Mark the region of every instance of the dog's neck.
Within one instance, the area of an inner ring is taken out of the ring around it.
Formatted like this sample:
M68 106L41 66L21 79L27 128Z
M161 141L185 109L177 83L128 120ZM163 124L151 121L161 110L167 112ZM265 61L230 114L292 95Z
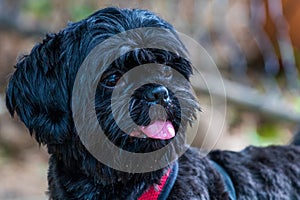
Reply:
M81 152L81 153L76 152L72 155L80 155L80 157L71 156L72 152L68 155L60 154L56 151L51 156L50 160L49 177L53 177L54 173L56 177L55 180L49 178L49 192L51 195L63 192L64 195L71 196L75 199L85 199L86 195L94 195L95 198L99 196L105 196L109 199L119 197L122 199L127 199L133 197L141 196L149 188L154 185L159 185L162 178L170 168L170 167L155 171L154 172L134 174L118 171L102 164L89 154Z
M138 199L139 200L148 200L167 199L169 195L169 194L173 187L175 183L178 173L178 162L173 162L171 166L168 170L163 176L160 181L159 185L154 185L147 189Z

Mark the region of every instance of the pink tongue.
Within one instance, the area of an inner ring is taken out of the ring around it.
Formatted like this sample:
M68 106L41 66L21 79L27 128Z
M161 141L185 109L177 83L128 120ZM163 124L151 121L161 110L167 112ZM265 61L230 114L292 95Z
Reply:
M146 135L150 138L164 140L173 138L175 135L175 131L173 126L171 122L169 121L155 121L155 122L148 126L144 127L140 127L140 130Z

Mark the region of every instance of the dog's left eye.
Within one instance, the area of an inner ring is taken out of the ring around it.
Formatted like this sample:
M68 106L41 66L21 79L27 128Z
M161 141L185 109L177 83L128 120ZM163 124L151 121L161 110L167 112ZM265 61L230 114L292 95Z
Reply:
M115 86L122 76L122 74L118 72L117 72L113 74L111 74L109 75L104 78L101 82L102 85L107 88L111 88L115 87Z

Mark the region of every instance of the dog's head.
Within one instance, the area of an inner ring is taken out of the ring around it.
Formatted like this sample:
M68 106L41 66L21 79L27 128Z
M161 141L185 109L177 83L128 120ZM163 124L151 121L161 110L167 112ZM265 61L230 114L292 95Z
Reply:
M151 152L164 146L170 142L176 134L183 134L187 125L194 119L198 105L192 93L189 78L192 73L191 64L188 60L186 50L172 26L151 12L143 10L132 10L113 8L108 8L99 11L84 20L70 24L64 29L56 34L49 34L42 42L34 47L29 55L23 57L16 65L16 70L10 80L7 91L6 102L11 115L17 114L35 137L38 142L59 148L60 154L67 145L71 146L78 151L84 151L83 148L74 148L80 145L73 118L72 101L91 89L86 84L92 77L88 75L83 76L79 79L81 88L74 93L74 84L78 70L91 51L97 47L103 47L104 51L98 55L102 60L99 68L92 70L95 84L94 101L78 105L86 112L95 112L99 123L91 126L100 126L107 137L116 145L128 151L135 152ZM116 37L105 46L105 40L131 30L138 30L130 33L130 38ZM80 113L75 114L84 124L87 118L80 118ZM158 32L154 33L152 28L160 28ZM110 62L112 56L121 55ZM93 103L92 109L84 107ZM69 155L77 154L73 150ZM163 44L164 48L159 48Z

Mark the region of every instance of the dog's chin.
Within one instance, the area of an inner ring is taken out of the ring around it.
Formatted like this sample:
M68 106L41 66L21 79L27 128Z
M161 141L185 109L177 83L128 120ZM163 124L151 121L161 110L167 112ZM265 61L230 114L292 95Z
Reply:
M179 129L177 128L179 123L174 121L157 119L152 121L146 125L136 125L126 130L122 130L116 121L112 121L104 124L103 121L99 121L103 125L110 124L111 126L104 126L104 132L107 138L115 145L119 148L129 152L138 153L148 153L156 151L165 147L169 144L172 149L175 144L178 148L181 145L183 140L181 136L185 135L184 134L183 128ZM111 119L110 116L107 120ZM123 151L118 152L122 153Z

